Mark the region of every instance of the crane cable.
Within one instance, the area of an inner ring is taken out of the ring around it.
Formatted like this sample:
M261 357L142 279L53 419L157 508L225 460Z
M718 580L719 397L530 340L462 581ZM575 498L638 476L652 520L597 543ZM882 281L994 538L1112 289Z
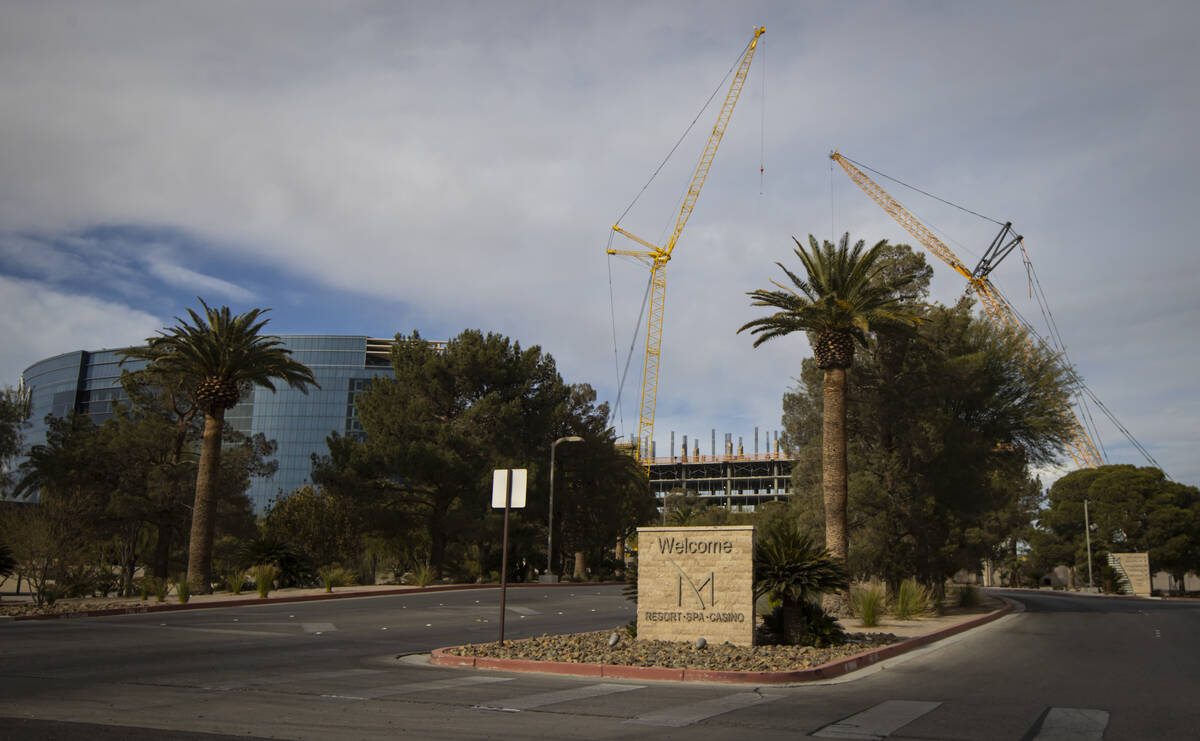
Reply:
M1026 252L1022 239L1021 244L1027 272L1030 277L1030 292L1036 299L1051 336L1050 341L1038 333L1031 323L1020 314L994 283L989 282L1021 327L1045 349L1060 356L1073 389L1072 395L1079 400L1079 406L1083 413L1081 422L1098 443L1105 460L1107 455L1088 401L1100 411L1150 464L1159 469L1169 481L1170 477L1150 453L1117 418L1086 384L1070 362L1065 343L1061 336L1033 265ZM1001 226L1005 223L939 197L841 154L844 159L859 167L949 206ZM831 178L831 220L832 216L832 182Z
M620 413L620 421L623 429L623 413L618 412L629 368L650 294L653 274L644 294L638 320L623 371L619 369L618 349L615 316L615 305L610 254L608 264L610 296L610 312L612 316L612 324L614 359L618 377L618 393L609 420L610 424ZM752 40L743 49L713 92L699 110L693 120L656 168L643 186L614 223L619 224L636 204L683 142L715 98L724 88L725 83L740 64ZM614 232L610 228L607 247L611 250ZM760 174L765 169L760 160Z
M695 126L701 117L724 87L725 82L739 65L749 43L738 57L709 97L697 113L693 120L664 158L656 168L634 198L621 214L615 223L619 224L642 196Z
M615 310L615 301L613 297L613 286L611 265L613 256L609 255L609 270L610 310L612 314L614 349L614 362L617 367L618 383L617 396L613 408L610 412L609 423L619 414L622 431L623 431L623 412L619 412L627 376L636 345L642 323L645 315L653 281L653 273L647 283L646 290L643 297L638 319L626 359L623 372L619 367L618 350L616 333ZM609 229L609 244L610 248L615 232Z

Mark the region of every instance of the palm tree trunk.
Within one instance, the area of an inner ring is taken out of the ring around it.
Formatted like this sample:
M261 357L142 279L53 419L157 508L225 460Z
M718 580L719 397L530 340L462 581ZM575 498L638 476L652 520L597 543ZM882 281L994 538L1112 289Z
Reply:
M219 476L224 410L218 409L206 415L198 467L189 546L188 581L193 593L206 594L211 592L212 551L215 521L215 502Z
M846 369L833 367L824 370L823 383L822 475L825 512L826 545L832 556L840 560L845 566L848 555L847 520L847 462L846 439ZM827 612L839 616L848 613L849 599L848 591L827 595L824 606Z

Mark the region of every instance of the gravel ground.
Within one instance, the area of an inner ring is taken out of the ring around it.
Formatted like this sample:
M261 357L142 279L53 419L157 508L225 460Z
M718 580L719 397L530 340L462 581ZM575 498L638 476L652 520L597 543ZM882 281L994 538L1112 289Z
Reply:
M697 648L691 643L660 641L636 641L622 628L614 630L508 641L502 646L495 643L477 644L448 649L447 653L459 656L533 660L733 671L786 671L810 668L902 640L895 635L883 633L856 633L848 636L849 640L845 645L821 649L804 646L766 646L744 647L729 644L713 645ZM609 646L610 637L615 634L618 638L616 646Z

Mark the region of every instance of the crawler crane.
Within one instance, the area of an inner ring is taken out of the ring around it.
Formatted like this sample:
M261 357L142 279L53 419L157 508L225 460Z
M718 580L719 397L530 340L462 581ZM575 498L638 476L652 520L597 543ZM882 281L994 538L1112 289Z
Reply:
M990 281L989 274L1001 260L1022 243L1023 238L1013 232L1011 223L1005 224L974 270L969 269L945 244L880 186L853 163L835 150L830 156L863 191L915 238L932 253L965 278L980 300L989 318L997 327L1025 331L1012 308ZM1073 432L1068 444L1068 450L1076 465L1081 468L1093 468L1105 465L1104 459L1081 423L1077 414L1071 410Z

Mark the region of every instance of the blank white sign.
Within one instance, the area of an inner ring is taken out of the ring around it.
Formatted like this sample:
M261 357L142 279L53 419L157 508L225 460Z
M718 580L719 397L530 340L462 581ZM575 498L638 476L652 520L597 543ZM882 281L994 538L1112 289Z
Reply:
M527 469L496 469L493 473L493 481L492 504L493 508L504 508L509 474L512 473L512 485L511 498L509 508L525 508L526 501Z

